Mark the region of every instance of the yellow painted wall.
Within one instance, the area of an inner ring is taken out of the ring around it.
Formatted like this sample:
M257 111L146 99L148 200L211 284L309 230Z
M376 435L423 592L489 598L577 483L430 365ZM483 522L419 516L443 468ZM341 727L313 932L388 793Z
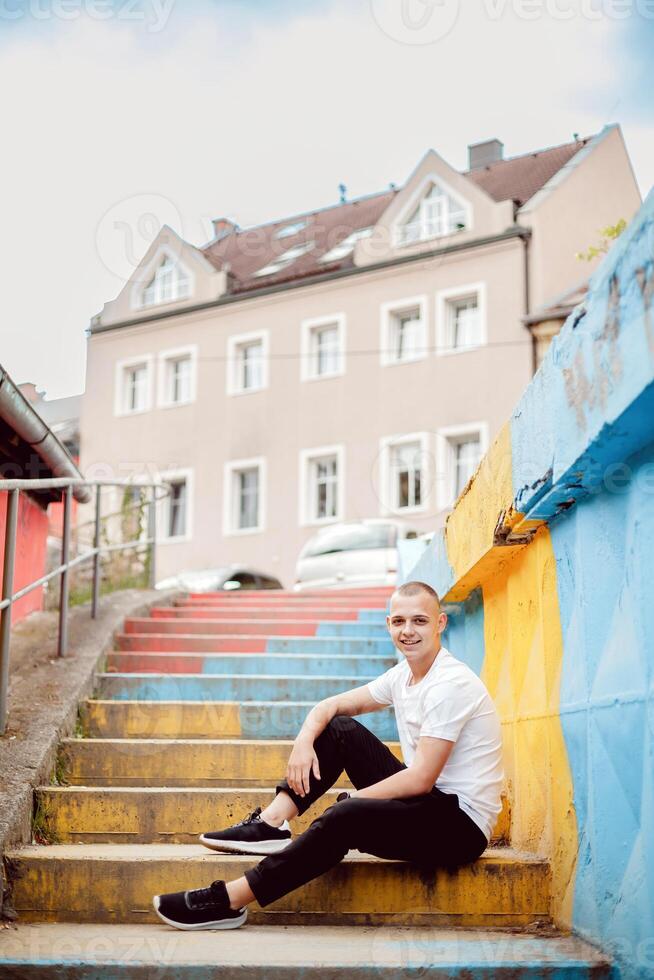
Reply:
M552 913L558 924L567 925L572 922L572 903L577 843L577 827L573 801L573 784L559 714L559 693L563 650L556 581L556 568L549 530L543 526L530 544L522 548L509 564L497 570L483 582L485 653L482 677L495 701L502 720L508 793L512 811L512 845L548 857L552 867Z

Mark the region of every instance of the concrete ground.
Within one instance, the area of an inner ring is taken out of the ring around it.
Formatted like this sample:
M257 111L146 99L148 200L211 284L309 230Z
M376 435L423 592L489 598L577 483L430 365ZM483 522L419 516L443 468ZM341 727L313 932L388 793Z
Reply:
M112 925L26 924L0 930L0 971L3 977L28 980L57 964L57 976L69 978L122 976L156 978L182 977L206 980L210 977L286 978L310 976L321 980L338 975L358 978L420 976L439 973L448 977L515 977L553 975L560 976L609 976L604 971L607 960L578 938L570 936L535 935L525 931L420 929L391 927L303 926L251 926L229 931L180 932L163 925ZM522 972L526 964L535 972Z

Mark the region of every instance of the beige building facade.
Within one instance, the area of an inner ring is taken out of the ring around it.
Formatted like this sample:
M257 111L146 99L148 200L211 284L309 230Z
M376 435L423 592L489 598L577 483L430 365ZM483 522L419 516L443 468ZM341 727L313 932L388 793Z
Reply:
M81 418L81 468L88 476L160 476L172 482L173 494L158 508L158 577L235 562L248 563L293 585L296 558L303 544L323 524L390 515L424 531L442 521L534 371L533 340L525 321L531 310L577 284L584 270L574 256L596 239L598 228L633 215L641 201L619 127L611 126L593 138L506 160L496 140L471 148L471 169L463 175L430 150L402 188L244 231L225 219L215 221L216 239L196 249L164 226L126 287L92 321L88 345L87 380Z

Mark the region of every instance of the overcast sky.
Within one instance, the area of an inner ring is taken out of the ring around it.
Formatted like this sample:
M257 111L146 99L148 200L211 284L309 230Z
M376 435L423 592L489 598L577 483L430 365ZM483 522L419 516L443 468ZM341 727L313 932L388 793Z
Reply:
M621 123L643 197L654 183L654 58L654 0L464 0L430 0L27 0L0 0L0 71L3 186L0 243L3 273L0 297L1 362L17 382L34 381L51 398L82 392L85 373L85 330L92 315L117 294L163 221L198 246L211 238L210 218L227 215L244 226L336 202L341 181L352 198L404 181L429 146L457 168L465 169L468 143L498 136L509 156L593 133L609 122Z

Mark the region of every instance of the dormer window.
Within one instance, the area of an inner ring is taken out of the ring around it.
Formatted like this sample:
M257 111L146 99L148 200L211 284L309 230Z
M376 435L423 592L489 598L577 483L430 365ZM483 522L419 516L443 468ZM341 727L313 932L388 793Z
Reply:
M288 267L300 257L314 248L315 242L306 242L292 247L278 256L275 260L258 270L254 275L257 277L272 275Z
M358 241L372 236L373 227L367 227L353 232L344 239L338 244L321 256L320 261L322 263L334 262L346 257L353 252L355 246Z
M175 301L190 296L190 278L182 267L169 254L164 254L159 261L152 277L143 289L142 300L142 306L151 306Z
M301 220L292 224L284 226L277 231L275 236L277 239L281 239L294 236L307 227L308 222L305 220Z
M467 208L461 201L455 198L437 183L432 183L426 193L404 222L396 228L396 246L403 246L452 234L467 227L469 223Z

